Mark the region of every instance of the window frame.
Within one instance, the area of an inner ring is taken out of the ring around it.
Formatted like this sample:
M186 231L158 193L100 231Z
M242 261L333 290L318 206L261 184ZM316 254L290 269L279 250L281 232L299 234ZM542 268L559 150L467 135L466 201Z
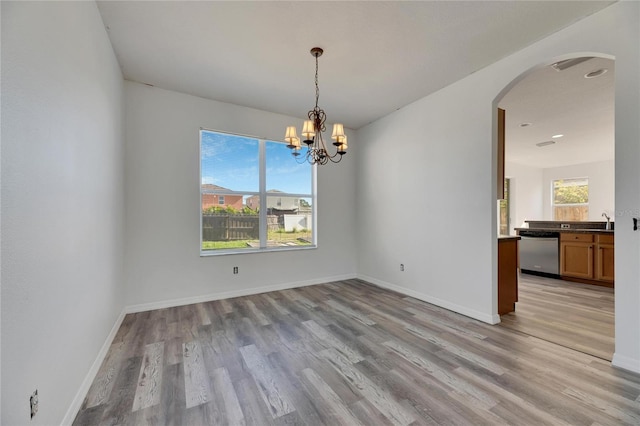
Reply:
M550 183L551 185L551 204L550 202L552 219L554 221L562 221L562 219L556 219L556 206L567 207L572 207L587 206L587 218L578 221L589 221L588 210L590 205L589 200L585 203L578 203L556 204L555 201L555 191L556 187L555 183L559 181L585 181L587 189L587 194L589 194L589 177L574 177L570 178L560 178L552 179Z
M267 206L267 198L269 194L266 188L267 173L266 168L266 143L286 143L276 140L256 136L209 129L201 127L198 134L198 160L199 212L199 245L200 257L270 252L317 249L317 165L311 165L311 194L292 193L284 192L277 194L282 197L293 197L311 199L312 225L312 240L311 245L267 247L267 240L268 231L267 226L267 208L259 208L259 234L260 248L252 248L203 250L203 224L202 203L204 194L228 195L253 196L259 196L259 206ZM257 192L252 191L214 190L203 191L202 174L202 136L203 132L223 134L254 139L258 141L259 188ZM292 156L291 161L297 161Z

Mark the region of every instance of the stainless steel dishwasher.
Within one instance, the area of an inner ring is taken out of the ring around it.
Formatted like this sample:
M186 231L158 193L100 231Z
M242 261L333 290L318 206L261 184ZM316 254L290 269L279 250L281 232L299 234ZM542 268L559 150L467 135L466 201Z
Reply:
M551 231L520 230L519 234L521 238L519 246L520 262L520 266L521 272L538 275L555 277L559 276L559 233Z

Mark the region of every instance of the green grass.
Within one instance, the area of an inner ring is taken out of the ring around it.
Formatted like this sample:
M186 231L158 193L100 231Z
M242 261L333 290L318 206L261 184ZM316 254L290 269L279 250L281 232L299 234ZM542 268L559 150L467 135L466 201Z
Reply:
M248 246L247 244L248 240L241 240L237 241L206 241L202 242L202 250L230 249L239 248L247 248Z
M294 242L300 245L307 245L310 243L304 243L298 240L298 238L302 238L309 241L312 239L312 235L311 231L284 232L280 231L268 231L267 239L270 241L281 242Z

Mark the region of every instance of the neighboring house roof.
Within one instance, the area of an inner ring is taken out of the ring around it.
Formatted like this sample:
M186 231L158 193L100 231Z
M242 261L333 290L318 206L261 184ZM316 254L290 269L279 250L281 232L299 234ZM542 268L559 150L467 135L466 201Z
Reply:
M230 189L226 188L213 184L202 184L202 189L205 190L225 191L231 191Z

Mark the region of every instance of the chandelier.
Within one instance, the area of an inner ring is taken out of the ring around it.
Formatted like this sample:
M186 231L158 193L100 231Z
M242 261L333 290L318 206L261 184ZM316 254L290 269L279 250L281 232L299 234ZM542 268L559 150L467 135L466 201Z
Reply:
M326 117L325 111L318 107L319 92L318 81L318 57L323 54L323 49L315 47L310 50L311 55L315 57L316 66L315 77L315 87L316 91L315 100L315 107L308 112L308 120L304 121L301 134L304 139L302 142L308 147L304 157L300 157L302 148L300 139L297 135L295 126L290 126L286 128L285 139L288 148L292 149L292 154L300 164L307 162L313 165L318 164L323 165L329 162L338 163L347 151L347 137L344 132L344 126L338 123L334 124L331 138L335 147L335 153L330 155L323 138L322 134L326 129L325 125ZM302 158L302 161L298 161L298 157Z

